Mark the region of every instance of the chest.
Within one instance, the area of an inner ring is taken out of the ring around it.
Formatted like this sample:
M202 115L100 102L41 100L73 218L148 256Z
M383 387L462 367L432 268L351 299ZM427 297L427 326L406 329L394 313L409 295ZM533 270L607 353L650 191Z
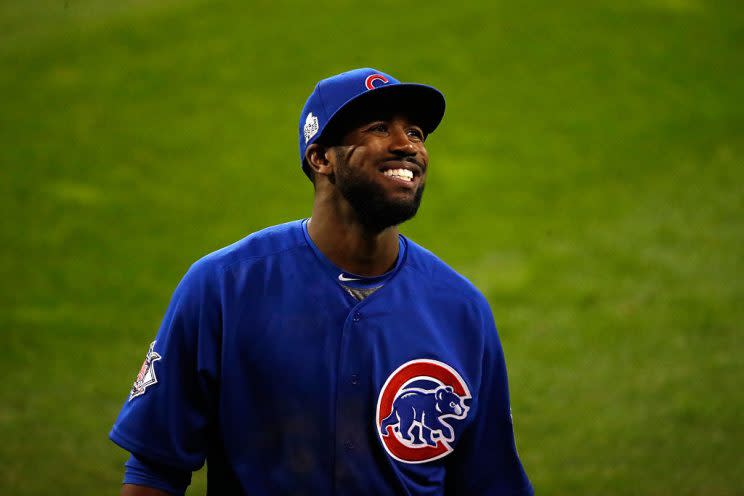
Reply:
M319 473L331 473L338 484L352 485L359 481L359 470L373 470L377 493L388 493L398 479L387 477L392 459L416 462L402 465L405 471L423 471L429 474L442 469L440 464L418 464L423 460L439 460L453 449L458 432L464 427L479 375L482 353L476 322L464 306L456 303L446 294L422 290L414 284L393 280L361 302L354 301L333 281L306 279L279 287L271 283L247 286L227 305L223 318L222 368L222 427L233 434L226 444L236 458L246 457L245 446L264 446L263 457L299 479Z

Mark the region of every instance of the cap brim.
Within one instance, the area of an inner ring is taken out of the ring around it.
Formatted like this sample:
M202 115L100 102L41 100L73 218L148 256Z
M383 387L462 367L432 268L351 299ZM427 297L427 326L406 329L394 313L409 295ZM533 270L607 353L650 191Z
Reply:
M385 109L391 109L399 111L413 119L427 135L432 133L439 125L445 112L445 99L442 93L432 86L414 83L400 83L396 84L385 85L363 93L345 102L330 118L320 135L325 136L332 130L337 130L342 127L344 122L351 122L355 120L363 120L368 113Z

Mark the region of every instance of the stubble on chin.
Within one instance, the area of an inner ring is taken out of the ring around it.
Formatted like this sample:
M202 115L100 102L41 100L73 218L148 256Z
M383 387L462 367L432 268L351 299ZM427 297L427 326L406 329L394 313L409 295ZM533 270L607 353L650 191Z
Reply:
M373 231L381 231L389 227L399 225L415 216L420 205L425 187L425 182L421 184L410 200L398 200L389 198L384 188L378 184L365 178L360 174L356 173L343 164L336 172L336 187L353 208L360 223Z

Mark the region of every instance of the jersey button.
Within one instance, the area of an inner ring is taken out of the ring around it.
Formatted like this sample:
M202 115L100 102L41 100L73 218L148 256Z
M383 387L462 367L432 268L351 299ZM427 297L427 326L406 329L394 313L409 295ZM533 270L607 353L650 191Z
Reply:
M359 322L361 319L361 314L357 312L357 313L354 314L353 319L354 322Z
M354 447L354 443L351 441L346 441L344 444L345 449L348 450L352 450Z
M359 375L357 374L353 374L351 377L351 382L353 385L357 385L359 382Z

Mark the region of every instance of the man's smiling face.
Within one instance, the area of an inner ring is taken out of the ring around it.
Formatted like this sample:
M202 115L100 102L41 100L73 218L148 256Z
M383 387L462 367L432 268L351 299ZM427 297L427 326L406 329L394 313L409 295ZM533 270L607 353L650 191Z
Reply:
M413 217L418 210L423 194L429 158L424 143L426 137L420 126L411 118L403 114L380 109L369 114L369 118L356 121L333 148L335 158L333 172L336 187L354 209L361 223L375 230L381 230L401 223Z

